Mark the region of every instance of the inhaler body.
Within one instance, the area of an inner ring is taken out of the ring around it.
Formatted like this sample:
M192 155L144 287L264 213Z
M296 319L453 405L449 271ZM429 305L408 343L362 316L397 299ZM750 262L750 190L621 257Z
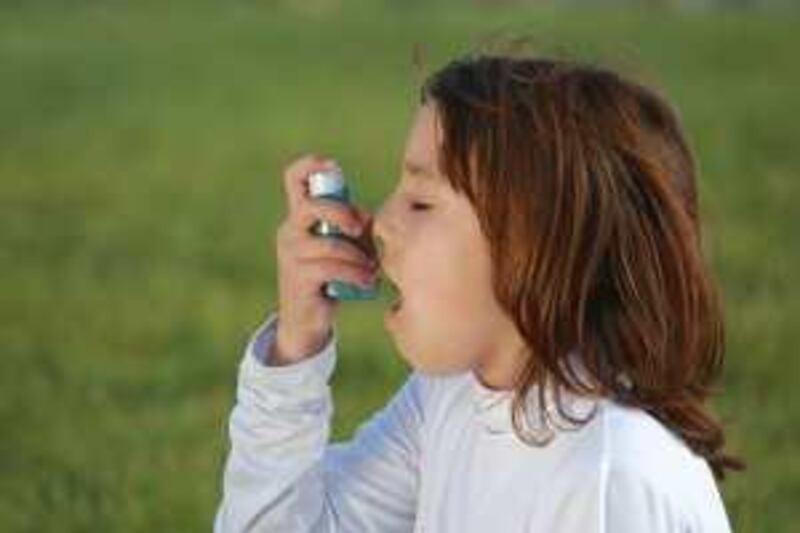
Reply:
M342 173L337 169L331 169L311 173L308 177L308 185L309 193L312 197L329 199L349 204L350 200L349 190ZM373 299L377 297L378 289L377 283L373 288L365 288L349 283L337 280L332 280L325 283L321 289L324 295L330 298L340 300L356 300ZM361 248L361 244L343 232L334 224L325 220L319 220L310 228L310 232L323 238L332 238L348 240Z

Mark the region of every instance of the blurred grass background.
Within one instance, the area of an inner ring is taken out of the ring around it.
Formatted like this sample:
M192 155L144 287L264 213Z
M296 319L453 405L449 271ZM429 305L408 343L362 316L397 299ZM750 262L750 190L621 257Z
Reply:
M297 156L310 150L335 156L349 176L358 203L374 210L393 186L417 94L411 49L419 42L431 68L495 32L532 35L547 49L569 49L577 56L633 65L644 78L664 89L681 113L699 161L701 201L709 251L723 288L727 309L728 359L718 410L727 421L731 446L749 461L749 469L721 485L736 532L797 531L795 506L800 496L800 406L791 390L800 370L795 348L800 341L799 241L800 114L797 15L786 11L653 8L649 10L535 7L521 1L490 8L490 2L225 1L161 2L42 1L4 2L0 8L0 314L0 531L209 531L219 494L237 362L248 336L277 302L272 236L283 215L281 169ZM408 372L382 328L383 301L344 304L339 320L339 362L333 383L336 406L332 439L344 439L394 392Z

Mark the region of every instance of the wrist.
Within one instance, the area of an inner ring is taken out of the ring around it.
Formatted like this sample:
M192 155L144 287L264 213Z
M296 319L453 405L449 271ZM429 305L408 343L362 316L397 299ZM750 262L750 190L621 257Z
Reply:
M272 346L271 352L266 359L269 366L281 366L290 365L312 356L321 350L327 342L329 335L328 333L296 338L285 334L279 329L276 339Z

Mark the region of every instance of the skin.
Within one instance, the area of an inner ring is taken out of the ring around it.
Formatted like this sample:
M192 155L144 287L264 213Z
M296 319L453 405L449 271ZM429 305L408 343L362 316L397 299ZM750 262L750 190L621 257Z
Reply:
M489 389L511 389L514 375L521 365L520 351L525 344L513 323L499 306L491 289L491 266L488 243L481 231L476 213L466 196L456 192L438 171L437 157L441 136L436 109L429 103L418 108L406 141L400 181L373 218L372 232L381 252L381 267L403 293L403 305L398 314L386 314L386 324L402 357L415 369L431 374L447 374L469 370Z
M289 365L313 355L324 346L332 332L332 325L339 302L323 296L321 286L328 280L336 279L368 287L372 284L377 265L368 254L349 242L338 239L321 238L311 234L308 229L319 219L329 220L353 238L367 235L369 215L353 206L332 200L312 197L307 192L307 178L310 173L335 167L335 162L318 154L310 154L297 159L287 166L284 173L287 213L275 236L279 299L279 319L277 323L277 338L267 364L277 366Z

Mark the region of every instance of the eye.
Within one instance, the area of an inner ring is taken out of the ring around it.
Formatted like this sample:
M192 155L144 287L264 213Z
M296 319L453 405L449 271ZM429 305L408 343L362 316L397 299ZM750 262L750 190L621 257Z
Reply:
M429 204L421 202L416 202L412 201L411 203L410 201L410 206L413 211L424 211L428 210L433 207Z

